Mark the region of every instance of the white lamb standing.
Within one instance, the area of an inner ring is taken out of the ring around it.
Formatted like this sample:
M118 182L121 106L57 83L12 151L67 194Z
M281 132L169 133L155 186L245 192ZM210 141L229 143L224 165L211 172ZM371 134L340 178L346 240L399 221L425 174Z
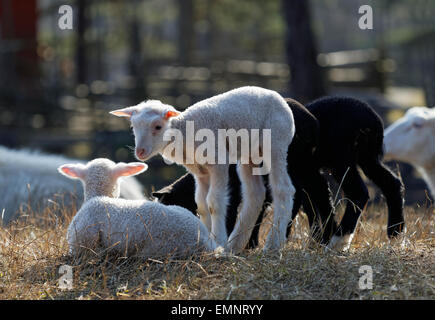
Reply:
M81 205L83 200L83 191L80 183L73 184L67 179L57 173L57 169L60 165L73 162L82 162L79 160L73 159L58 155L49 154L34 150L29 150L25 149L15 150L0 146L0 221L3 225L7 225L22 214L27 214L32 211L39 213L39 212L48 207L53 212L61 214L63 207L68 207L76 203L77 207ZM121 187L121 197L127 199L145 199L143 186L133 177L123 180Z
M242 87L198 102L180 113L174 107L155 100L150 100L131 107L112 111L113 115L130 118L135 138L137 160L144 161L158 154L178 164L182 164L194 175L196 183L195 199L200 217L215 238L218 245L225 246L234 253L238 253L245 248L262 206L265 198L265 189L262 176L253 174L254 163L258 163L258 159L251 158L249 164L239 164L238 170L242 185L243 202L236 225L227 242L227 234L225 223L227 203L228 163L222 164L217 160L200 165L196 159L188 164L186 155L192 154L203 141L189 141L186 137L186 129L188 122L193 121L195 134L202 136L205 128L212 131L217 142L219 134L218 129L234 129L237 133L241 128L250 131L256 128L262 135L262 130L267 129L271 131L271 146L263 145L261 136L258 142L261 151L270 150L270 157L263 157L263 166L269 169L269 178L274 204L273 226L265 244L264 250L280 248L286 242L286 229L290 221L295 190L287 171L287 151L295 132L293 114L286 102L277 92L257 87ZM181 157L168 151L167 145L171 142L163 137L171 129L176 129L182 133L184 153ZM240 152L237 152L238 161L241 157ZM216 155L219 151L216 146Z
M435 198L435 108L419 107L413 107L408 110L403 117L396 121L386 129L384 134L385 152L385 158L393 159L409 163L416 167L428 185L434 198Z
M81 208L74 217L67 230L67 238L71 254L77 255L87 249L95 249L99 247L126 256L136 256L144 258L159 258L169 256L183 258L202 251L214 251L216 246L207 229L197 217L187 210L178 206L166 206L157 202L142 200L132 200L118 199L120 178L139 174L147 169L147 165L142 163L115 163L107 159L102 158L91 161L85 165L81 164L69 164L59 167L59 172L72 179L79 179L83 184L85 192L85 202Z

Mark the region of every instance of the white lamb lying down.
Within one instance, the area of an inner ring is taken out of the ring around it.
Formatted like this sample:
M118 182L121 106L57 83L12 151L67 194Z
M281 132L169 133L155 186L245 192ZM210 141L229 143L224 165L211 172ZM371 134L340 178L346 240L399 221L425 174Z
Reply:
M45 208L49 207L51 212L62 214L61 210L64 206L69 207L74 203L78 206L82 205L83 197L83 191L80 183L73 183L56 172L56 169L63 164L81 161L64 157L64 156L43 153L38 151L25 149L15 150L0 146L0 223L5 225L17 218L22 214L27 214L33 211L37 213L42 212ZM121 186L121 197L134 200L145 199L143 187L135 178L131 177L124 180Z
M407 111L405 115L387 128L384 135L385 151L386 151L385 158L393 159L409 163L417 168L428 185L434 198L435 198L435 108L417 107L413 107Z
M147 258L172 257L183 258L202 251L214 251L216 244L211 238L207 229L199 219L186 209L178 206L166 206L157 202L136 200L116 199L119 195L119 178L139 174L147 169L147 165L142 163L115 163L107 159L95 159L86 165L80 164L70 164L59 167L59 172L71 178L81 180L85 190L85 202L73 219L67 231L67 237L71 254L78 254L85 248L94 249L101 247L126 256L137 256Z

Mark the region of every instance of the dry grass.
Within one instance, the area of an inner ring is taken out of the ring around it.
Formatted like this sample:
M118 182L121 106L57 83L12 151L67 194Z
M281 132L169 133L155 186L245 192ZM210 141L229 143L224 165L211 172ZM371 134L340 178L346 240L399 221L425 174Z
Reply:
M95 255L81 261L75 261L67 255L66 228L71 215L63 222L46 211L38 221L31 218L0 229L0 299L435 299L435 218L433 206L422 208L406 208L407 233L396 240L389 242L385 236L386 216L385 205L369 207L360 222L350 252L344 253L327 252L308 240L306 221L303 215L297 218L296 227L285 249L273 254L262 254L261 248L244 252L241 256L219 257L207 255L188 260L144 261L131 258L110 257L106 255ZM72 290L63 290L58 287L59 267L66 264L73 266L74 281ZM360 290L358 285L360 276L359 267L367 264L373 268L373 290Z

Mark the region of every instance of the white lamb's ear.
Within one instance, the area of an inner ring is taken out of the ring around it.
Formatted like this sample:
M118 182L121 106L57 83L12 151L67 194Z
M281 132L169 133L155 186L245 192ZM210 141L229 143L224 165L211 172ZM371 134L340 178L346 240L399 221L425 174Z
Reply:
M163 115L163 117L166 121L167 120L172 117L178 116L180 113L180 112L173 110L168 110L170 111L165 111Z
M138 162L133 162L131 163L117 163L113 171L115 176L116 177L129 176L133 176L141 173L147 170L148 166L147 164Z
M126 107L128 108L118 109L110 112L110 114L120 117L126 117L130 118L132 116L138 111L136 107Z
M75 179L84 179L86 170L85 166L82 164L66 164L59 167L58 170L60 173L70 178Z

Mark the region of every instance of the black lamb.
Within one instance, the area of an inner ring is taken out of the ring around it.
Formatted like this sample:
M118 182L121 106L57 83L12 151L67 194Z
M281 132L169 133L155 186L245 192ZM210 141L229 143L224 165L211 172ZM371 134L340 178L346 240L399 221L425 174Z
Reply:
M358 165L367 177L379 187L386 199L388 210L388 218L387 233L389 237L397 236L404 228L403 208L404 204L404 188L401 180L382 163L383 153L383 141L384 131L383 122L379 115L366 103L354 98L346 97L324 97L310 103L306 107L318 119L320 127L319 144L314 156L319 168L328 169L339 184L348 200L344 214L330 245L334 246L338 242L345 249L349 247L356 226L360 215L369 200L369 196L367 188L357 169Z

